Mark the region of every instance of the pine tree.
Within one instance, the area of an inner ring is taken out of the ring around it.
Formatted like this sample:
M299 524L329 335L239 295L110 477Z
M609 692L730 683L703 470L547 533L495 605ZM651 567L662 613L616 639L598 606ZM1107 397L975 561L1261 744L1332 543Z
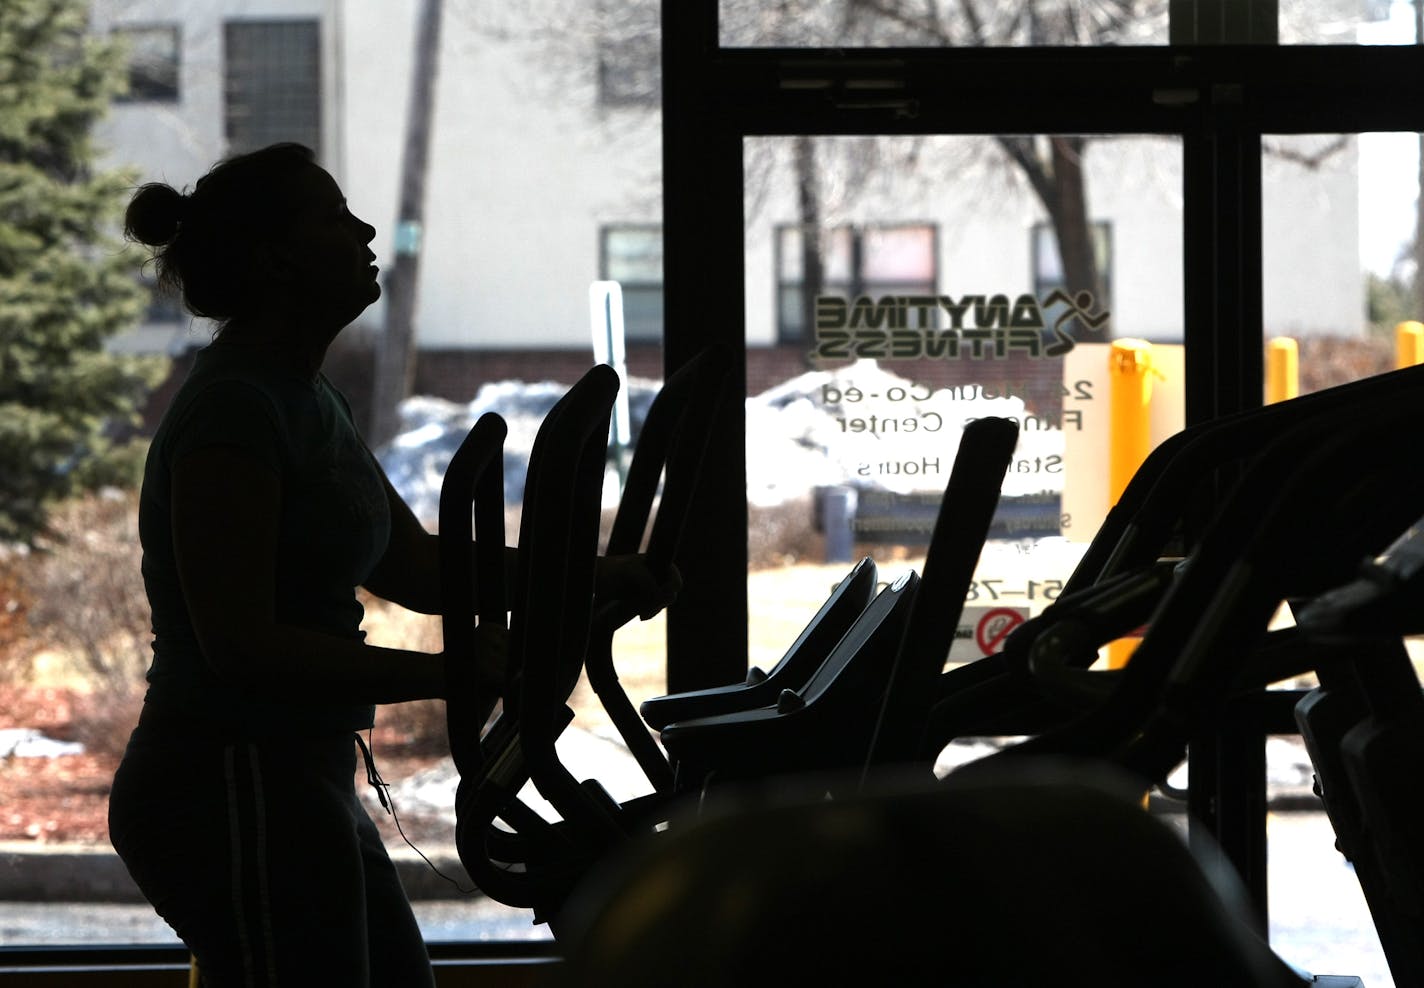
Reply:
M92 127L127 84L123 53L115 43L89 34L85 0L5 0L0 5L0 541L32 543L45 529L46 510L55 500L97 481L111 479L117 452L110 436L134 419L144 394L158 381L156 362L106 354L105 340L135 324L144 308L144 292L138 280L140 258L119 238L119 221L134 176L97 169Z

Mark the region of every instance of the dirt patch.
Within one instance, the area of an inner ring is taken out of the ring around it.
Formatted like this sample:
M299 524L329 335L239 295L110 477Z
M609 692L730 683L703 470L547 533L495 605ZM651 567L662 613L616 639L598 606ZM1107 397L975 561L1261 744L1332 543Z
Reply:
M85 754L75 754L53 757L11 757L0 760L0 787L4 792L4 809L0 811L0 840L92 845L108 843L107 802L113 767L102 757Z
M108 843L107 798L117 760L110 755L86 753L44 757L12 756L0 758L0 790L5 794L0 812L0 840L90 844ZM0 728L29 728L55 740L74 740L76 700L71 690L0 685Z
M37 757L14 755L0 758L0 841L108 846L109 840L107 822L108 798L122 745L104 746L115 750ZM69 689L0 685L0 728L31 728L56 741L72 741L85 735L81 720L88 698ZM393 716L373 732L372 741L380 771L387 782L394 783L435 764L443 755L424 734L412 728L411 720L430 717L429 711L407 711L405 717ZM433 846L454 840L447 821L404 812L397 806L403 830L419 846ZM389 842L402 843L393 822L376 807L371 814ZM359 790L366 791L364 767L357 776Z

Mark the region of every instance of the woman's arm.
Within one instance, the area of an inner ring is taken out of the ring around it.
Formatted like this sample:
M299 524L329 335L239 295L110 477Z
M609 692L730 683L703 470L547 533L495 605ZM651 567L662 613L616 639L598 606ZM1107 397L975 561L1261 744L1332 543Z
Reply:
M175 463L172 476L172 534L179 575L198 642L220 677L233 686L276 697L305 692L340 702L387 703L444 696L445 692L444 661L439 655L373 646L277 622L275 613L277 544L282 493L279 476L259 459L234 446L196 449Z
M365 588L376 595L413 611L426 614L440 614L439 538L425 530L410 508L381 471L390 511L391 535L386 553L365 582ZM681 578L674 567L665 573L655 574L649 569L646 556L638 554L600 558L596 561L596 592L600 598L625 600L645 620L672 602L681 586ZM506 547L504 558L505 587L514 585L518 549ZM475 593L477 614L479 589L476 584Z
M439 572L438 537L426 531L404 500L394 488L378 465L389 508L391 530L390 539L384 554L364 583L365 588L377 596L413 611L424 614L438 614L441 607Z
M441 612L439 545L438 536L428 533L408 505L381 470L382 481L385 488L391 521L391 536L386 552L364 584L366 589L377 596L419 613L436 614ZM506 586L512 585L515 571L516 549L506 547L504 565Z

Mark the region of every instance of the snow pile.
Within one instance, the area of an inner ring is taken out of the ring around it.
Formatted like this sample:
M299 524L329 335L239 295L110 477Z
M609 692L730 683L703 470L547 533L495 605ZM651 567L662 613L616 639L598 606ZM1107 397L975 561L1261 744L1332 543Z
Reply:
M746 401L748 501L756 506L771 506L805 497L817 487L840 485L899 493L943 490L965 424L976 417L999 416L1024 419L1025 406L1019 397L985 398L974 389L929 391L880 368L874 361L861 361L839 370L807 372ZM395 486L425 523L437 519L440 484L451 456L468 431L485 412L498 412L509 426L504 451L506 505L521 502L528 455L540 422L567 387L556 383L501 382L484 386L467 405L430 397L412 397L401 406L402 432L377 454ZM660 382L634 379L626 383L634 443ZM1017 455L1028 458L1063 454L1061 431L1024 431ZM1010 474L1003 489L1006 496L1040 493L1047 482L1061 485L1061 477Z
M465 404L432 397L412 397L400 406L401 431L393 441L375 451L391 482L423 522L433 525L438 518L439 492L447 466L464 437L484 413L496 412L505 420L508 430L503 454L506 505L517 505L522 501L528 458L540 423L568 387L554 382L499 382L482 386L473 400ZM627 383L632 434L636 438L647 410L657 392L659 383L634 379Z
M47 758L84 753L84 745L78 742L62 741L49 738L36 729L26 728L0 728L0 760L16 757Z
M898 493L944 490L965 424L976 418L998 416L1024 420L1027 410L1018 397L984 398L978 389L926 389L881 368L875 361L863 360L835 371L809 371L747 401L747 449L748 499L752 504L768 506L794 499L814 487L845 484L864 490L882 490ZM1063 453L1063 436L1059 430L1023 431L1017 453L1022 458L1046 457ZM1002 492L1007 496L1035 494L1045 489L1044 477L1009 474ZM1061 477L1051 479L1054 491L1061 489ZM939 469L925 469L927 460Z

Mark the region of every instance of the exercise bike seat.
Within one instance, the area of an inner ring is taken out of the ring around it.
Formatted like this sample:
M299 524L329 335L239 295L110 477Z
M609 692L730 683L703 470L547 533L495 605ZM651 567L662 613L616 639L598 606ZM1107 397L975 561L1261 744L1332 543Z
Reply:
M645 723L658 732L673 723L774 705L783 690L800 691L873 599L879 571L871 558L865 556L835 588L808 624L768 674L753 666L745 682L649 698L641 704L639 711Z
M661 741L677 768L679 788L692 788L713 777L719 780L748 779L816 771L831 772L857 768L863 763L875 730L882 697L889 681L920 576L909 570L874 598L801 690L783 690L774 705L668 724L661 733Z

